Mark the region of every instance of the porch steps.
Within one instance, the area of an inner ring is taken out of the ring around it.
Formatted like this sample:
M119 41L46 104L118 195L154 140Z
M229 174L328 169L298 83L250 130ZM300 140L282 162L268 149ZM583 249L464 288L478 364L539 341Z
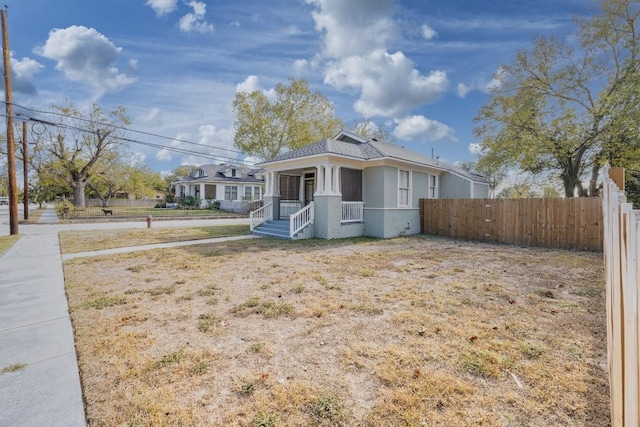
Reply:
M253 230L252 234L260 236L277 238L289 240L290 221L288 220L276 220L268 221L262 224Z

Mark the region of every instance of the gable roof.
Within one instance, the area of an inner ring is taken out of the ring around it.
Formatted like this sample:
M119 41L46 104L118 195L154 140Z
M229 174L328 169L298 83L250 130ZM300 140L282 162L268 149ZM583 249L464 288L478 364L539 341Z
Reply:
M265 165L271 163L325 154L334 154L366 161L378 159L394 159L410 163L424 165L432 168L451 172L477 182L487 183L486 178L478 174L472 173L438 160L433 159L393 143L374 139L369 140L342 130L338 135L332 139L327 138L303 147L283 153L260 164Z

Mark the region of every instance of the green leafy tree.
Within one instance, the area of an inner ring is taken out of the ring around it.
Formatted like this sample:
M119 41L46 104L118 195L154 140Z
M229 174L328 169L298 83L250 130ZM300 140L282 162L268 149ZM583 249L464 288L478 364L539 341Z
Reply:
M490 100L477 114L475 134L482 142L483 155L480 164L496 168L516 168L534 175L549 172L557 172L563 183L564 193L566 197L597 195L597 179L602 165L608 161L619 167L640 162L640 132L637 126L628 126L640 119L637 108L638 78L639 29L638 19L640 4L633 0L602 0L602 14L589 18L577 20L579 49L552 37L536 37L531 51L520 51L511 63L503 66L497 76L500 82L493 92Z
M342 122L334 117L334 108L331 102L319 92L311 92L306 80L289 79L289 85L277 84L273 99L269 99L262 91L244 92L237 93L233 103L234 112L236 112L234 146L249 155L269 160L284 151L303 147L326 137L334 136L343 126Z
M469 161L465 161L460 164L460 168L468 172L479 174L487 179L489 187L489 196L494 197L497 188L507 175L506 169L499 167L494 167L495 165L488 163Z
M47 129L42 138L38 138L32 156L32 167L40 174L46 175L46 179L63 180L71 187L73 194L73 205L79 207L85 207L85 190L94 175L98 176L105 173L116 164L127 150L127 146L121 139L126 132L122 128L130 123L123 107L118 107L111 111L106 111L96 104L91 105L87 112L80 112L73 103L69 102L65 105L55 105L51 107L59 114L57 123L47 125Z
M154 195L156 191L165 191L164 182L159 173L154 172L146 166L139 162L133 164L129 164L122 162L112 162L109 167L103 169L98 173L93 175L90 181L87 182L87 186L91 191L91 195L99 198L102 202L103 207L108 207L111 199L119 192L123 192L141 198L150 197Z
M373 139L387 141L396 143L396 138L392 134L389 128L386 124L380 124L376 123L369 119L358 123L354 126L352 132L367 139Z
M498 194L497 198L538 198L539 194L534 190L532 189L530 184L526 183L519 183L504 189Z

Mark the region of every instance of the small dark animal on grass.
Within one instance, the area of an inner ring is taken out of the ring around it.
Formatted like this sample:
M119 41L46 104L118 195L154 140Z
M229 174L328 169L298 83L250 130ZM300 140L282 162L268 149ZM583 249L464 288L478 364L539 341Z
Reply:
M103 208L102 210L105 216L108 214L112 215L113 217L113 210L111 209L105 209Z

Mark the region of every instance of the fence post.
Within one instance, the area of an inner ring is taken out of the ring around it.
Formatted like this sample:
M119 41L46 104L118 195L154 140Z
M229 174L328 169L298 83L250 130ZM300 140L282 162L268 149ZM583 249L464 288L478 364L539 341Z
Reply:
M619 189L624 191L625 189L625 169L621 167L613 167L609 168L609 176L616 184L618 188Z

